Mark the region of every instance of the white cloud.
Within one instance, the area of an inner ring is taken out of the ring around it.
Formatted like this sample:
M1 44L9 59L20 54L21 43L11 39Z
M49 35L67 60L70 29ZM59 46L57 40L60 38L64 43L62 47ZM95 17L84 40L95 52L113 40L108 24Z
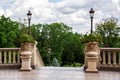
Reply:
M90 22L89 11L92 6L95 10L94 22L94 26L95 28L95 24L99 22L102 19L113 16L119 19L120 19L120 0L86 0L61 0L58 2L54 3L50 2L47 0L0 0L0 4L4 5L3 10L0 6L0 14L6 14L4 15L9 16L14 20L18 20L18 18L19 18L23 19L28 17L26 15L28 10L30 10L32 13L32 23L47 23L58 22L62 22L68 25L73 27L73 31L78 31L76 32L83 33L90 32ZM9 7L5 8L4 8L6 4L3 4L5 3L9 4ZM14 3L11 3L12 2Z
M0 16L4 14L4 10L0 7Z

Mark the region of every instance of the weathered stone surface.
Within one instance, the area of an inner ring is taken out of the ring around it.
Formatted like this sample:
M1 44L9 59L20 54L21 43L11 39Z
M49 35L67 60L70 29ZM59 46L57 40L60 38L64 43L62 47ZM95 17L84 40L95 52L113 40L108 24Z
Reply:
M32 52L30 51L23 51L25 52L21 52L21 57L20 55L21 61L22 61L20 70L24 71L28 71L32 70L31 65L31 59L32 55L31 57Z
M28 72L24 71L20 71L17 69L12 69L0 70L0 80L120 80L120 72L110 71L99 71L99 73L98 74L94 73L85 73L83 70L83 68L66 67L40 67L40 68L33 70L29 72L28 70Z

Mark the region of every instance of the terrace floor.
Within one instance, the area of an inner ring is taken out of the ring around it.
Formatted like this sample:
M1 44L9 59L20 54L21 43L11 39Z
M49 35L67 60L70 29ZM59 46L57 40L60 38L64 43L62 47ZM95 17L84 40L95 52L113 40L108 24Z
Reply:
M120 80L120 72L108 71L99 71L99 73L85 73L83 70L83 68L79 68L65 67L40 67L42 68L38 68L29 72L30 71L20 71L17 69L1 69L0 72L0 80Z

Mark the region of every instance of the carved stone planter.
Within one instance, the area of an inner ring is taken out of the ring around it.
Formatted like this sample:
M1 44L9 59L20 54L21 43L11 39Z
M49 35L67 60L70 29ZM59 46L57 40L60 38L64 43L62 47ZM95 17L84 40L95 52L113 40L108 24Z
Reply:
M21 46L21 56L20 57L22 62L20 70L24 71L28 71L32 70L31 65L32 52L33 48L32 50L34 44L32 43L22 43Z
M32 49L32 45L33 47L34 43L21 43L21 50L24 51L31 51Z
M99 52L99 49L98 42L88 42L90 43L86 43L85 46L84 52L86 53L87 52L92 52L90 51L95 52Z
M87 72L98 72L97 67L98 62L99 58L99 54L100 52L99 47L97 42L90 42L88 43L87 44L86 42L84 51L85 55L85 67L88 68L84 70Z

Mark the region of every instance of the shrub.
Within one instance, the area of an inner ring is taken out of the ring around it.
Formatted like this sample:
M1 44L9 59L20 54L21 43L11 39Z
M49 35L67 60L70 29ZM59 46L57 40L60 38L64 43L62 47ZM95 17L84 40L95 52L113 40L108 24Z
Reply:
M34 43L35 41L33 37L27 34L21 34L20 38L20 42L23 43L28 43L26 42L30 43Z
M80 67L84 65L81 63L72 62L74 63L70 66L73 67Z
M84 65L81 63L72 62L74 63L70 65L64 65L64 67L80 67Z
M82 40L82 43L95 42L102 43L101 35L94 33L90 34L85 34Z

